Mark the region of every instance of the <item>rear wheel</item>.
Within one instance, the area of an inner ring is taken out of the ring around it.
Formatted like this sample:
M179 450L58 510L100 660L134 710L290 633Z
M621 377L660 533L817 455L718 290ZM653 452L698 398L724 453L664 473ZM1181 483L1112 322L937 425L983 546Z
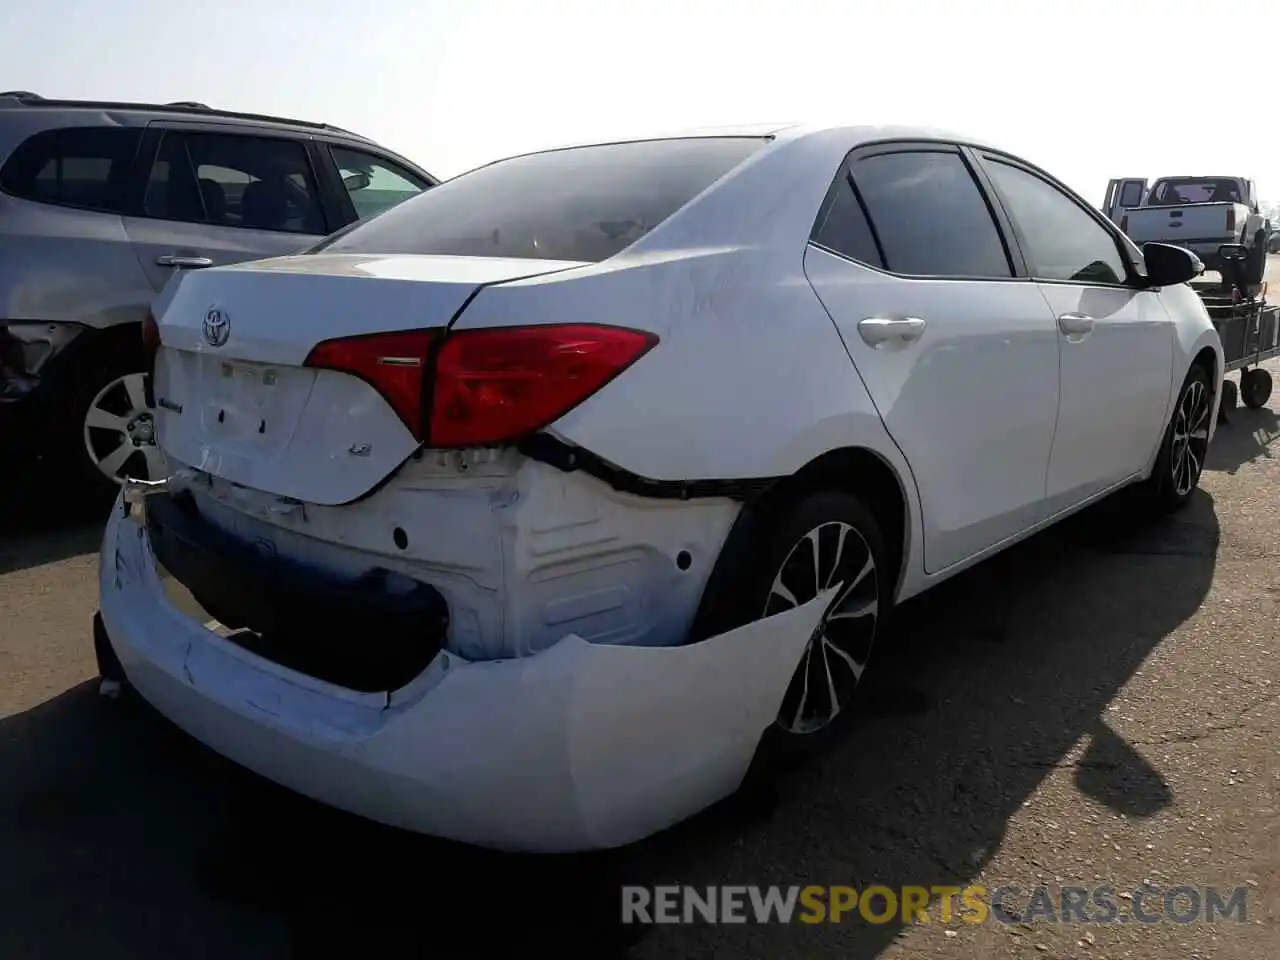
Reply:
M125 478L157 479L164 474L163 458L156 441L154 412L146 405L147 375L126 361L116 361L86 372L77 379L57 424L61 440L57 454L74 476L91 490L105 497L112 496Z
M721 607L733 612L709 630L716 633L804 605L824 591L839 584L791 679L769 738L789 752L815 747L827 740L849 718L881 623L888 611L893 580L879 524L859 499L844 492L824 490L805 494L775 513L756 542L746 546L752 553L731 583L720 584L733 599Z

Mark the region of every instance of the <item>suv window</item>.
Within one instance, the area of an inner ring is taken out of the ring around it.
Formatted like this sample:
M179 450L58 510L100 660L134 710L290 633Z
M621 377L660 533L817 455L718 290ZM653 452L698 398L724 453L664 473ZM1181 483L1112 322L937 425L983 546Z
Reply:
M362 222L311 249L335 252L479 256L599 262L630 246L768 142L767 138L705 137L631 142L554 150L497 161L441 184L367 222Z
M420 193L429 185L420 178L401 167L381 158L343 147L331 146L330 151L345 188L359 219L367 219Z
M964 160L957 152L913 151L872 155L855 161L852 169L854 181L869 214L888 270L905 275L951 277L1011 277L1012 267L991 210Z
M1066 193L1043 179L1011 164L988 158L985 165L1023 239L1029 268L1036 278L1084 283L1123 284L1127 275L1124 259L1112 234Z
M1120 198L1120 206L1130 208L1139 206L1141 202L1143 187L1141 183L1131 181L1125 184L1122 190Z
M165 133L150 175L144 203L146 216L209 225L319 235L328 232L304 144L286 139L230 134L170 131Z
M140 129L115 127L90 127L49 130L33 135L16 148L0 171L0 189L13 196L36 201L104 212L120 213L123 209L125 188L141 137Z
M854 191L847 172L842 170L833 187L829 206L825 216L814 232L813 241L830 250L855 260L877 267L884 265L868 220Z

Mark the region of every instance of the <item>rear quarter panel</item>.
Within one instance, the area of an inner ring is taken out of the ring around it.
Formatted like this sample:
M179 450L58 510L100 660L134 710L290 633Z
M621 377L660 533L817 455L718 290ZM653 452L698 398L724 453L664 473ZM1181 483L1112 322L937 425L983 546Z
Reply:
M891 441L831 321L802 272L803 243L790 258L762 249L704 250L613 261L589 269L483 289L458 321L458 329L542 322L605 323L650 330L661 336L659 344L601 391L551 425L553 433L636 475L662 481L787 477L828 451L854 446L876 453L895 471L906 494L910 537L903 591L908 593L919 552L915 539L919 527L915 488L908 465Z

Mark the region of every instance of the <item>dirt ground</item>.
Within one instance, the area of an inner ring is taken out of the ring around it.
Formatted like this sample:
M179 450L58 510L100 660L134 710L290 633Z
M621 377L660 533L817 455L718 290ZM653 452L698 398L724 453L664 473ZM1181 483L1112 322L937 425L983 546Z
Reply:
M1152 527L1136 526L1119 502L1104 504L903 606L892 642L881 648L861 723L833 751L785 778L774 803L729 803L636 848L603 857L536 860L484 854L380 828L308 803L233 769L136 704L101 700L94 691L90 635L100 523L66 502L23 491L0 498L10 532L0 537L0 958L301 958L337 955L486 956L553 948L562 956L824 958L1202 958L1250 960L1280 956L1280 512L1276 503L1280 398L1268 410L1242 411L1218 434L1200 495L1182 515ZM737 925L620 927L620 883L905 885L1134 886L1246 888L1246 921L1184 924L940 923Z

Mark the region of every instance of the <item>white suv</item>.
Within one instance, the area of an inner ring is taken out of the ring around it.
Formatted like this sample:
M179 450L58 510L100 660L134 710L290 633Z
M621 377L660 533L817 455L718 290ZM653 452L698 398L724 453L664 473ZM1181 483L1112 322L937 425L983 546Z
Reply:
M1223 364L1218 336L1188 281L1202 268L1188 251L1152 243L1142 253L1087 203L1037 168L993 148L919 129L792 128L594 145L518 156L467 173L296 256L204 271L165 288L152 326L160 444L179 472L157 485L129 484L104 536L97 643L104 677L126 681L175 722L225 755L305 794L385 822L483 844L541 850L618 845L660 828L736 789L762 740L800 748L828 737L848 714L880 623L893 605L1116 489L1139 483L1152 503L1173 509L1193 496L1215 421ZM202 608L188 613L172 597L182 583Z

